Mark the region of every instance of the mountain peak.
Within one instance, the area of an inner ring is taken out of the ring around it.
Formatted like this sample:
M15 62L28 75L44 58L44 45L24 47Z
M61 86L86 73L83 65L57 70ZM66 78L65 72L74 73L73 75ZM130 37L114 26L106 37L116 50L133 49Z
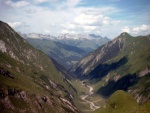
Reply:
M118 37L119 38L124 38L133 37L131 35L126 32L121 33Z
M67 34L63 34L57 38L60 39L67 39L80 40L86 39L90 40L95 39L103 39L104 37L99 36L101 35L89 34L74 34L68 33Z
M74 34L70 33L62 34L61 35L56 37L48 34L43 34L33 33L23 34L21 33L19 34L25 38L29 38L40 39L45 39L60 40L67 39L71 40L69 39L74 40L81 40L86 39L90 40L95 39L104 39L104 37L99 36L101 35L89 34Z
M121 33L121 35L130 35L126 32L122 32L124 33Z
M94 38L103 38L99 35L91 34L88 35Z

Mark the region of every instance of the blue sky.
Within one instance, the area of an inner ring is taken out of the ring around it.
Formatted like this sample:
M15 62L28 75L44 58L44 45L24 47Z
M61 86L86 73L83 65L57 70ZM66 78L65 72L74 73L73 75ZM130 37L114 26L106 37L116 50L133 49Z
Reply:
M37 33L48 34L56 36L66 33L81 34L95 34L108 37L112 39L119 35L119 34L123 32L127 32L134 36L141 35L145 35L150 34L150 0L0 0L0 20L4 21L14 28L14 29L23 33Z

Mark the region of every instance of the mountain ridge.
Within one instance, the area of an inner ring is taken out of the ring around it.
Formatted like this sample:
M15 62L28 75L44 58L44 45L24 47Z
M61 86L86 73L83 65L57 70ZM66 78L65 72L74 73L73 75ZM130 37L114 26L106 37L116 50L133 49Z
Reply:
M68 79L58 70L49 57L39 50L38 50L33 47L27 42L16 32L7 24L2 22L0 22L0 63L0 99L0 112L20 112L41 113L39 112L48 113L50 112L57 113L59 112L66 113L70 112L77 113L78 111L73 102L73 99L76 95L76 89L70 84Z
M87 83L91 84L96 88L94 89L96 93L103 96L107 98L116 91L119 90L123 90L133 95L137 102L142 103L148 100L149 100L149 95L148 97L150 91L149 88L150 82L148 81L150 76L150 58L149 60L150 52L149 54L150 46L150 42L149 35L145 36L132 37L132 36L127 33L123 33L120 35L115 39L110 42L107 43L89 54L73 67L70 71L70 72L74 74L78 79L87 81ZM142 75L140 74L143 73Z
M22 33L20 32L19 34L26 39L26 38L31 37L29 38L43 39L49 39L56 40L69 39L73 39L77 40L80 39L78 40L83 39L99 39L108 38L106 37L101 37L100 35L90 34L72 34L70 33L62 34L59 36L53 36L49 34L45 34L31 33L26 33L28 34Z
M104 45L103 45L94 51L89 54L80 61L80 63L79 63L73 67L72 66L71 72L75 72L75 74L79 75L83 75L86 74L86 70L89 68L90 68L90 70L92 70L93 67L94 68L94 65L96 65L95 68L99 63L102 63L111 58L117 55L122 48L123 48L125 41L125 39L123 38L117 38L109 42ZM83 67L83 68L86 67L88 68L86 69L85 68L85 72L81 73L77 71L79 70L76 71L75 68L76 70L78 66ZM114 47L113 53L110 57L108 54L110 54L111 51L108 50L111 48L113 48ZM91 64L92 61L92 64L92 65L89 67L88 67L86 66L90 64ZM84 63L84 59L87 63L88 62L88 64L86 63ZM118 43L118 45L116 48L116 43ZM108 58L104 58L108 56L109 56ZM99 57L97 54L99 54L100 53ZM104 50L106 50L105 52L104 54ZM102 54L103 56L100 55ZM101 59L100 61L98 60ZM96 59L95 57L96 55ZM102 60L101 58L102 56ZM92 67L91 69L90 67L91 67ZM79 73L81 74L78 74Z

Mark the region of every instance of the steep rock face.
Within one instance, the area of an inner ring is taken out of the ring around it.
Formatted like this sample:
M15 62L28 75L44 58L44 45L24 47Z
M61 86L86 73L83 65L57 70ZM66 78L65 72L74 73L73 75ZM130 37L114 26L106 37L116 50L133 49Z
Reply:
M73 73L79 77L84 76L82 75L87 75L90 71L94 69L98 64L103 63L110 59L114 57L121 51L125 44L126 39L124 35L124 38L118 38L113 40L102 46L96 50L92 52L81 60L81 61L74 66L73 67L70 71L72 73ZM123 35L125 34L120 34Z
M51 59L42 52L36 49L31 46L17 33L9 26L6 23L0 22L0 58L0 112L16 112L23 113L21 112L36 113L51 113L49 112L56 113L67 113L71 112L75 113L78 112L73 102L73 99L76 94L75 90L70 83L65 81L70 81L58 70L57 70ZM68 102L62 103L62 99Z

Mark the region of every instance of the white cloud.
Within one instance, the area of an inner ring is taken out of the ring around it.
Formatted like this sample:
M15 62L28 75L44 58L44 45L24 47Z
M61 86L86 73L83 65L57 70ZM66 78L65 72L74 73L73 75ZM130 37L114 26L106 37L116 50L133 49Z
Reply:
M130 28L127 26L125 26L122 30L122 32L125 32L130 33Z
M50 3L55 3L59 4L59 2L65 1L63 0L34 0L35 5L36 4L47 3L45 2Z
M131 30L136 33L140 31L140 28L139 27L135 27Z
M148 33L150 29L150 26L143 24L143 25L135 27L132 28L132 30L134 34L143 33L145 32Z
M62 33L77 33L81 34L88 33L93 33L102 35L102 30L105 35L107 31L108 33L108 28L112 28L116 26L117 25L122 21L118 20L114 20L107 16L104 15L109 13L106 12L111 10L109 9L114 9L109 7L108 9L110 10L107 10L107 8L79 8L76 10L69 10L71 11L67 13L66 17L70 17L72 16L69 14L75 14L72 17L73 18L70 18L69 23L64 24L66 23L61 24L62 29L64 29L60 32Z
M108 17L104 17L102 23L105 25L109 25L111 23L111 19Z
M47 0L35 0L35 2L41 3L49 1Z
M65 25L67 28L71 29L75 29L77 26L75 24L67 23L69 24Z
M75 20L75 23L83 25L89 25L93 24L98 21L99 17L99 16L90 15L82 14L78 15L80 16L75 17L74 22Z
M149 30L149 26L148 26L144 24L140 27L140 30L144 31Z
M67 0L67 2L65 4L69 7L73 7L80 3L81 0Z
M25 1L21 0L23 1L19 1L15 2L11 0L7 0L3 1L4 4L8 6L16 8L23 7L29 5L29 2Z
M44 28L44 33L49 34L51 32L49 30L45 29Z
M61 33L64 34L68 33L75 34L77 33L75 31L67 30L62 30Z
M85 8L83 9L82 9L78 15L72 20L75 20L71 23L75 25L74 30L79 32L78 28L79 30L80 28L80 33L93 33L97 34L102 33L102 30L104 34L108 31L108 28L112 28L117 25L122 21L118 20L114 20L111 18L107 16L105 16L105 13L108 13L106 12L110 10L106 10L107 8ZM69 30L69 27L65 28ZM104 28L106 30L103 30ZM109 7L108 9L110 9ZM102 11L100 10L102 9ZM99 13L100 12L102 13Z
M8 22L9 25L14 28L19 27L21 24L21 22Z
M121 21L117 20L114 20L107 16L106 15L110 13L112 10L113 12L117 10L116 9L111 7L104 7L102 8L86 8L82 9L80 13L74 18L74 22L78 24L84 25L88 26L86 25L93 26L99 26L108 25L117 24Z
M42 3L49 2L49 3L53 2L57 3L62 1L64 0L34 0L34 3Z
M132 34L135 35L136 34L137 35L141 35L139 34L144 35L146 35L150 33L150 26L149 25L141 24L143 25L132 27L127 27L127 26L122 29L123 32L127 32Z
M59 35L62 33L79 33L83 34L86 33L94 33L98 34L101 33L100 36L102 33L106 36L108 36L108 29L112 28L120 22L120 21L110 18L109 15L110 14L117 11L114 7L100 7L102 8L77 7L77 6L80 2L80 0L65 0L55 0L32 0L28 6L24 7L20 7L19 10L15 8L11 10L7 10L7 19L9 19L5 22L10 22L10 25L18 31L19 31L27 33L34 33L32 32L39 33L43 33L54 35ZM55 8L54 9L46 7L44 7L39 3L43 3L46 2L52 2L53 6L53 2L58 2L58 4L54 4ZM10 0L6 0L12 2L8 5L12 4L16 4L18 2L13 2ZM16 23L12 23L15 22L20 22L20 25ZM0 18L3 18L2 14L1 16L0 14ZM60 1L61 1L61 4L59 4ZM14 11L13 12L13 13L10 12Z
M84 26L82 27L86 30L84 31L91 31L96 29L98 27L96 26Z

